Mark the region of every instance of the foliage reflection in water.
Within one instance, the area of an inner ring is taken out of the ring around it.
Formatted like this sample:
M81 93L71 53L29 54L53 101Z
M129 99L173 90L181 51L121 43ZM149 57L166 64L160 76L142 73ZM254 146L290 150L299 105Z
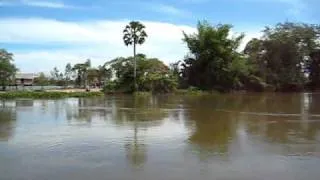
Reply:
M318 179L320 174L317 169L320 164L320 145L319 141L320 119L320 94L235 94L216 96L161 96L145 97L113 96L102 98L85 98L81 99L73 98L62 100L30 100L0 101L0 179L92 179L149 179L206 179L210 178L245 179L262 179L266 177L277 179Z

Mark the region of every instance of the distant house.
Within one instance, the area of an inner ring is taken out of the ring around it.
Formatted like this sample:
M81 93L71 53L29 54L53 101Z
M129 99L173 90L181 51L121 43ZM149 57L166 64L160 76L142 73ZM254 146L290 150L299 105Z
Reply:
M17 73L15 76L15 85L32 86L34 83L34 79L36 76L35 74L31 73Z

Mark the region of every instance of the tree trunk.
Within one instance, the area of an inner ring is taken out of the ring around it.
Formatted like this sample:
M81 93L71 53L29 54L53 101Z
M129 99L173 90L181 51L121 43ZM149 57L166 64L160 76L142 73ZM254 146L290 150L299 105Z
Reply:
M88 93L90 90L90 84L88 78L88 73L86 70L85 75L85 89Z
M136 43L135 41L133 45L134 57L134 90L137 91L138 87L137 88L136 74L136 69L137 69L136 65L137 67L136 62Z
M21 82L23 90L24 90L24 79L21 79Z
M65 83L64 84L66 89L68 86L68 79L70 78L66 77L65 79Z

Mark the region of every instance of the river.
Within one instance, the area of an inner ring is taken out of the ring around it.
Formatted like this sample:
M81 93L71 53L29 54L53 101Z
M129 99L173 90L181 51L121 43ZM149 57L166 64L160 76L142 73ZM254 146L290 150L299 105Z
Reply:
M81 99L73 98L57 100L28 100L28 99L0 101L0 180L7 180L125 180L239 180L320 180L320 94L303 93L299 94L275 94L233 94L214 96L161 96L147 97L113 96Z

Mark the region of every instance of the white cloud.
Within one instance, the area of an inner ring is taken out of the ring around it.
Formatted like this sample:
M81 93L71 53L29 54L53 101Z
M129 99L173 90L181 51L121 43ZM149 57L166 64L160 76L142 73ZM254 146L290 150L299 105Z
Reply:
M83 61L87 58L91 58L94 65L101 64L113 58L120 56L128 56L132 54L132 48L124 46L122 40L122 30L128 22L127 20L111 21L71 22L67 22L48 19L0 19L0 43L13 44L21 44L26 46L31 45L35 45L41 47L41 45L56 45L63 46L63 48L53 49L47 48L39 50L38 49L30 50L11 50L15 55L16 62L19 68L24 71L38 71L42 70L46 71L50 70L53 66L63 67L66 62L71 61L74 63ZM138 48L138 52L144 53L149 56L158 57L168 63L181 59L186 54L187 50L181 41L182 37L182 31L190 32L194 32L195 28L187 26L148 21L142 21L147 26L146 30L149 36L145 44Z
M104 44L108 43L112 44L121 42L122 38L122 30L128 22L127 20L111 21L95 21L71 22L59 21L51 19L41 19L37 18L25 19L15 19L9 18L7 19L0 19L0 24L2 28L0 30L0 41L6 43L24 43L33 44L56 43L70 44L74 45L74 43L81 44ZM193 27L148 21L142 21L146 26L147 31L150 37L149 40L158 42L164 39L170 41L181 40L182 29L188 32L195 30Z
M152 4L152 6L151 6L153 10L159 12L172 15L179 16L189 16L191 13L187 11L177 8L173 6L161 4Z
M262 30L258 28L254 28L254 29L242 31L243 34L244 32L245 36L242 41L242 42L239 47L239 50L243 51L242 50L244 49L248 42L254 38L258 38L262 37L263 33L259 30Z
M52 1L34 0L24 0L14 1L6 0L2 2L0 2L0 6L22 6L39 7L46 8L63 9L70 9L79 8L81 7L71 6L73 5L68 5L62 2L56 2L58 1L52 2Z
M0 19L0 43L11 44L10 47L14 47L14 44L19 44L28 48L27 50L21 49L8 49L15 54L16 63L20 70L30 72L49 71L55 66L62 68L68 62L74 63L83 62L89 57L95 66L102 64L107 61L120 56L128 56L132 55L132 48L124 46L122 40L122 30L129 21L125 20L110 21L106 20L72 22L60 21L49 19L30 18L28 19L16 19L10 18L8 19ZM138 46L138 52L143 53L150 57L156 57L162 60L167 64L181 59L186 55L188 51L182 40L182 30L188 33L192 33L197 30L193 27L160 22L146 21L141 22L146 25L146 30L149 36L145 44ZM254 31L245 31L241 30L237 32L248 32L245 42L250 38L258 36ZM35 47L41 47L29 50L28 45ZM61 48L48 48L51 46L57 46Z
M21 2L26 5L31 6L39 7L54 8L71 8L73 7L60 2L52 2L48 1L34 0L22 0Z

